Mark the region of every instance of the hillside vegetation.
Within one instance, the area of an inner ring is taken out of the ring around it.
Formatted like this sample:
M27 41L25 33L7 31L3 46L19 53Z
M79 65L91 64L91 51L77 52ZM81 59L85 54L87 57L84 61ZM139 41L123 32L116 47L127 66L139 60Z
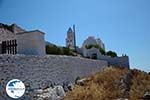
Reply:
M127 98L130 100L138 100L144 96L145 91L150 90L150 75L145 72L141 71L135 69L131 70L119 68L108 68L101 72L100 72L88 78L85 79L87 79L82 86L80 85L76 85L72 91L68 92L64 100L115 100L119 98Z
M59 47L55 45L47 45L46 48L46 54L50 54L59 55L63 55L74 56L76 55L72 52L74 51L72 51L68 48L64 47Z

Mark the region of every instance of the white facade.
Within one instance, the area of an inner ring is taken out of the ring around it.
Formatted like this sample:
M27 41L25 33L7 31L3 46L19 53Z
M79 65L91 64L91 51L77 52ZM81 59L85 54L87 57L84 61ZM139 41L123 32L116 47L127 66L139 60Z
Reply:
M46 54L45 50L45 46L44 33L37 30L33 31L25 32L21 33L17 33L17 52L18 54L33 55L44 55Z
M93 54L96 54L97 56L101 55L101 54L98 49L93 47L94 48L88 49L86 47L86 46L93 45L99 45L102 49L106 50L105 49L104 43L99 39L101 38L95 39L95 37L91 36L89 37L83 42L82 47L82 52L84 57L90 57L91 58Z
M97 41L97 44L101 45L99 46L105 50L105 46L101 39L99 38L95 40Z

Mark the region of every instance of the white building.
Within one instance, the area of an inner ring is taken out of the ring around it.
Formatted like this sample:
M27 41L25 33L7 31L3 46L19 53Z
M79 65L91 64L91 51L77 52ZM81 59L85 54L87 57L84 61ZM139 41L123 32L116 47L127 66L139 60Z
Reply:
M92 45L97 45L103 49L105 50L105 48L104 44L101 40L100 38L96 39L94 38L96 37L90 36L85 40L84 41L82 45L82 53L84 57L93 58L93 57L96 58L101 55L100 51L98 51L100 50L94 47L90 48L90 49L86 47Z
M10 25L6 25L1 23L0 26L0 54L17 54L34 55L43 55L47 54L45 52L45 46L44 33L40 31L36 30L32 31L27 31L21 28L15 24Z

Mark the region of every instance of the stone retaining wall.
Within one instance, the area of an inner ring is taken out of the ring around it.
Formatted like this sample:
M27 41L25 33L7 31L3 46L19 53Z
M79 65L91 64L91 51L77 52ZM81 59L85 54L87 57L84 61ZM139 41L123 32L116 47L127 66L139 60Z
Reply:
M82 58L77 57L59 56L54 55L40 56L34 56L16 55L0 55L0 80L2 80L3 81L5 86L8 81L12 79L18 79L22 80L25 84L30 84L32 88L39 88L43 82L54 82L57 84L62 84L65 82L74 82L77 77L83 77L88 76L92 74L102 70L109 65L108 64L106 61L100 60L93 60Z
M129 57L128 56L116 57L112 58L108 56L101 55L97 58L100 60L104 60L107 61L109 66L113 66L120 67L128 68L129 70L130 66L129 61Z

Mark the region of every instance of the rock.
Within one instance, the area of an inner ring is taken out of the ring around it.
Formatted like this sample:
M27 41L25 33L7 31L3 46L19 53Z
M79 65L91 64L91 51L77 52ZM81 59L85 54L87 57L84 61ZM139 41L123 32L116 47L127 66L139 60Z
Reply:
M76 79L76 84L82 86L84 86L86 80L87 82L87 79L85 78L77 80Z
M68 88L71 92L72 91L74 87L75 86L71 83L68 84Z
M65 92L62 86L55 86L54 89L56 91L57 95L61 97L61 98L65 96Z
M37 90L36 89L35 93L40 94L44 93L43 92L43 90L41 89Z
M45 89L51 87L53 88L54 86L56 84L50 81L46 81L42 82L42 84L40 86L41 89Z
M150 100L150 90L147 90L144 94L143 100Z
M63 83L63 88L65 92L68 92L69 90L66 83Z
M119 99L115 99L118 100L130 100L126 98L117 98Z
M72 83L68 82L64 83L63 84L63 88L65 92L72 91L74 87L74 85Z
M129 96L130 87L131 81L133 77L132 76L132 72L129 70L127 74L123 76L120 82L121 86L120 84L120 87L122 91L123 96L124 94L124 98L128 98Z
M47 100L60 100L65 96L65 92L62 86L54 86L54 88L51 87L43 90L41 89L34 91L38 94L36 96L37 100L44 100L42 99Z

